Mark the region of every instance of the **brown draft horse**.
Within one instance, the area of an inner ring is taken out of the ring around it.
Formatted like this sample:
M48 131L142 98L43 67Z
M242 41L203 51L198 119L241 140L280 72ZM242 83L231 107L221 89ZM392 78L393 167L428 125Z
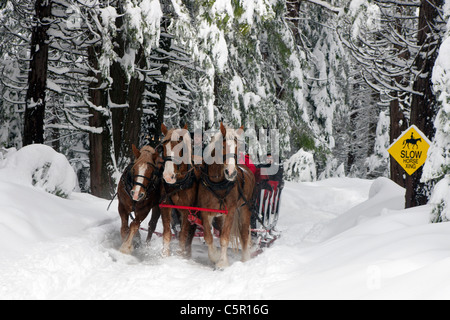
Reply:
M182 129L173 129L169 130L163 123L161 127L164 138L162 143L163 147L163 157L164 163L163 182L161 186L161 199L163 204L194 207L196 202L198 186L198 174L196 169L192 164L192 155L190 134L187 130L187 125ZM181 253L187 257L191 257L191 245L196 230L196 226L191 224L188 219L189 214L189 210L176 210L181 216L181 230L179 238ZM169 256L170 252L171 230L172 208L161 208L162 219L163 223L163 256Z
M227 253L230 240L236 248L240 239L242 250L242 262L250 260L250 226L252 213L250 207L253 195L255 184L255 178L253 173L244 165L238 164L237 157L237 140L242 132L243 127L237 130L231 129L226 129L221 122L221 132L216 135L210 145L211 146L217 142L223 141L222 145L223 149L224 161L220 163L205 164L202 168L202 173L201 182L199 186L197 206L203 208L223 210L225 207L229 213L223 216L209 212L201 212L203 223L205 240L208 246L208 254L211 261L216 264L216 268L221 269L229 266ZM221 224L220 244L221 250L219 253L213 242L213 236L211 232L211 226L214 218Z
M144 146L140 151L133 145L132 147L135 158L135 162L126 169L121 178L118 186L119 212L121 219L121 235L123 243L120 249L121 253L130 254L133 250L133 239L138 232L141 224L146 218L152 208L152 217L149 226L149 232L147 242L149 242L160 216L159 206L160 196L160 180L162 161L157 152L151 146ZM128 220L132 211L136 214L134 220L128 227Z

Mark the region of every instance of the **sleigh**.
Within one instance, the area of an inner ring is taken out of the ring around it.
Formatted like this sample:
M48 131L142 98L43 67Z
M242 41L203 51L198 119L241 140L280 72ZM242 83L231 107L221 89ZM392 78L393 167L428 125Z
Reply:
M260 249L271 246L281 235L279 231L276 228L279 218L282 191L284 187L283 172L283 167L280 166L277 174L268 176L260 176L256 185L256 197L252 217L252 235L253 241ZM264 165L260 165L258 169L264 168Z

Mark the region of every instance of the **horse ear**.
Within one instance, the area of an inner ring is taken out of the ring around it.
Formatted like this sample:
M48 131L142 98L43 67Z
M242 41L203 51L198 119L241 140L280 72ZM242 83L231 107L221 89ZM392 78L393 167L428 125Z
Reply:
M220 125L220 129L223 137L227 136L226 135L226 129L223 124L223 122L221 122Z
M186 123L184 127L185 130L188 130L188 124Z
M162 123L161 126L161 132L162 132L164 136L166 136L168 131L167 127Z
M141 154L139 149L137 149L137 148L133 143L132 145L132 150L135 157L137 159L139 158Z

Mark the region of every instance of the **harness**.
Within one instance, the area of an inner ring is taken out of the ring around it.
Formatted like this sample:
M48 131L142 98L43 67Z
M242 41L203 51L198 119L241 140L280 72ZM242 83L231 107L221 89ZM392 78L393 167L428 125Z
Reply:
M166 204L168 200L172 206L173 205L172 196L181 191L190 189L197 180L195 176L194 169L196 169L189 164L188 166L188 170L184 178L180 180L177 180L177 182L173 184L169 184L163 180L164 195L162 196L163 200L161 201Z
M198 167L188 164L188 169L184 178L175 182L174 184L168 184L163 180L163 185L164 195L162 195L162 201L159 208L169 208L181 210L189 210L188 220L192 223L202 227L202 222L198 215L202 211L228 215L228 211L225 204L225 200L235 187L237 183L239 195L239 200L241 199L245 200L242 206L246 205L250 205L244 194L243 189L245 185L245 175L242 168L238 166L236 167L241 171L243 181L242 185L235 180L231 181L224 179L218 182L213 182L208 173L208 165L206 164L200 167L201 176L198 180L193 171ZM191 189L195 182L201 183L219 202L221 208L217 209L200 208L196 207L180 206L174 205L172 198L172 196L183 190ZM163 156L163 162L171 161L176 164L172 156ZM237 154L224 154L224 162L230 158L235 158ZM163 152L163 142L156 148ZM221 196L218 192L223 193Z
M204 187L218 199L220 206L220 210L224 207L226 208L225 204L225 200L227 196L231 193L236 184L236 180L232 181L225 179L219 182L213 182L210 178L208 172L208 165L205 164L201 169L201 182ZM221 197L217 192L220 191L224 191L224 193Z
M143 188L146 194L146 198L143 200L147 200L149 196L149 190L153 189L157 189L161 181L162 173L160 169L158 169L156 165L152 163L146 163L154 168L153 175L149 177L142 175L132 175L132 168L134 165L134 163L130 164L125 170L125 174L122 175L121 179L125 186L125 190L132 199L131 190L137 185ZM139 177L144 179L149 182L146 187L143 183L134 181Z
M140 185L144 190L147 197L143 200L147 200L149 196L149 190L158 188L161 181L162 176L162 172L155 164L147 163L155 168L151 177L140 175L132 175L132 169L135 163L130 163L126 168L124 172L121 177L121 180L125 186L125 190L131 200L132 198L131 191L135 185ZM134 180L138 177L144 178L149 181L147 186ZM118 190L114 195L111 201L107 207L108 212L114 200L118 194ZM135 211L136 202L133 200L133 206L132 210ZM133 216L130 217L134 220Z

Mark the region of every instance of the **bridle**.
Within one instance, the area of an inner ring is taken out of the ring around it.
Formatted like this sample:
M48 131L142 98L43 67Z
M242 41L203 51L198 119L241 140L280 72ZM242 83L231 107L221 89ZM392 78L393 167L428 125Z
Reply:
M187 170L182 179L177 179L174 184L168 184L163 178L163 184L165 193L164 197L172 203L171 196L179 192L180 191L190 189L193 185L196 180L194 171L196 167L189 163L187 165ZM164 167L167 162L173 162L176 167L177 165L177 176L181 175L179 171L180 171L180 164L177 164L173 156L163 154L166 149L166 144L172 141L169 139L164 139L155 149L161 154L162 152L162 156ZM182 140L177 143L183 143L184 141Z
M210 179L217 179L223 177L220 175L214 176L210 176L208 168L211 166L205 163L204 164L201 169L201 182L204 187L212 194L218 199L221 208L225 206L225 200L234 188L238 184L236 179L232 181L225 178L218 182L214 182ZM237 161L237 152L227 153L225 147L225 152L223 155L223 165L225 165L228 159L234 159L236 166L236 170L238 170ZM223 137L223 142L227 141L226 137ZM218 192L224 193L219 196Z
M146 163L154 168L151 176L149 177L142 175L137 174L137 175L132 174L133 167L135 163L129 165L126 169L127 173L125 182L123 181L126 187L126 191L131 199L132 197L131 192L136 185L142 187L145 193L145 197L140 201L147 200L149 195L149 190L156 189L158 188L162 176L162 172L160 170L157 165L162 163L161 161L156 164L149 162ZM142 178L148 181L147 185L137 181L137 178Z

